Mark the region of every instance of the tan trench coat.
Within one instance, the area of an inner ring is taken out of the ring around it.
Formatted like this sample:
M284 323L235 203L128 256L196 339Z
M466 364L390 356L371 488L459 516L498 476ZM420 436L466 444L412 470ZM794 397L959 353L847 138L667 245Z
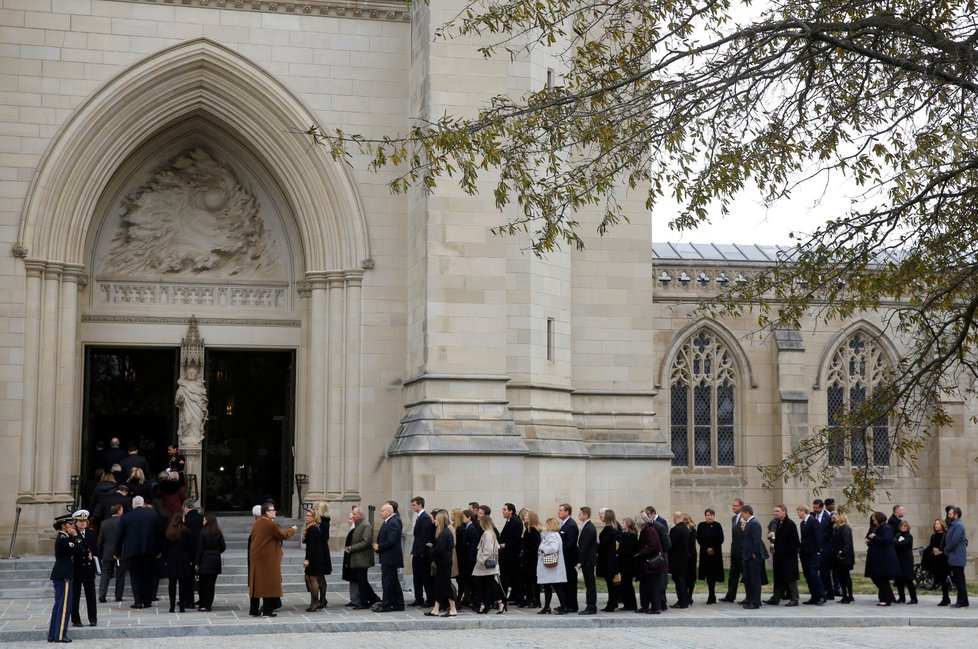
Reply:
M251 535L249 577L249 596L252 598L283 597L281 565L283 554L282 542L296 534L292 527L283 530L272 520L263 516L255 520Z

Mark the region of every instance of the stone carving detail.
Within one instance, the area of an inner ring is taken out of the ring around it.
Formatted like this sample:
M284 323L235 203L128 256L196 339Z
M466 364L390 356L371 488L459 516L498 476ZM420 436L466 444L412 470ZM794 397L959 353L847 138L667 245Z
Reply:
M157 169L151 178L123 200L120 230L114 236L104 271L110 274L168 276L205 276L211 273L234 277L266 275L278 268L278 261L259 212L260 206L251 188L242 183L234 171L200 147L177 155Z
M204 427L208 412L208 404L206 388L203 380L204 342L199 333L196 316L190 318L187 336L182 339L181 348L181 376L177 381L178 386L175 397L175 403L179 411L179 445L184 448L201 446L204 436Z
M98 302L105 304L130 305L155 305L206 306L240 308L283 309L288 307L288 288L282 287L225 285L170 284L98 281Z

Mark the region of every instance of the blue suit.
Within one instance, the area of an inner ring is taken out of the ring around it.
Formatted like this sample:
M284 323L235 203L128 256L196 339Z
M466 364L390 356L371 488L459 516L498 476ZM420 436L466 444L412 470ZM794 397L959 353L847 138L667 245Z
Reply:
M76 556L80 557L85 550L77 536L70 536L66 533L59 531L55 543L55 563L50 576L54 590L54 605L52 611L47 640L59 642L66 640L67 628L69 624L71 608L73 579L73 563Z
M754 516L746 524L741 544L741 554L743 562L743 573L746 595L745 608L759 608L761 604L761 585L765 562L768 557L768 553L764 544L762 527Z
M404 610L404 604L403 593L398 580L398 569L404 566L401 544L402 530L402 522L398 515L394 514L383 523L380 529L377 541L379 556L379 561L382 571L382 584L383 596L379 606L380 610Z
M819 603L825 600L822 581L819 573L822 562L822 552L823 530L821 524L811 515L801 521L800 528L800 549L799 553L804 574L812 602Z
M952 581L957 591L956 606L961 607L969 605L964 569L967 561L966 553L967 549L967 543L965 526L958 518L951 522L945 538L944 551L947 556Z
M413 580L415 600L422 603L426 606L433 606L434 600L434 585L430 570L429 545L435 542L435 527L431 516L422 509L415 522L413 534L412 557Z

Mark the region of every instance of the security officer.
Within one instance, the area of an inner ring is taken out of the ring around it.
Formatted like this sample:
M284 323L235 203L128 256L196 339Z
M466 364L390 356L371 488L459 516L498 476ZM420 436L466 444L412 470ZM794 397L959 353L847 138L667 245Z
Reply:
M89 514L87 510L81 509L73 513L78 541L84 550L75 556L73 567L73 587L71 617L73 627L83 627L80 615L80 599L83 588L85 593L89 625L94 627L97 623L97 611L95 581L96 575L101 572L97 568L96 562L97 552L97 541L96 534L88 528L89 520Z
M48 642L72 642L67 636L67 629L72 593L73 559L84 551L78 540L73 518L69 513L56 518L53 525L58 532L55 542L55 563L50 576L54 589L54 604L47 638Z

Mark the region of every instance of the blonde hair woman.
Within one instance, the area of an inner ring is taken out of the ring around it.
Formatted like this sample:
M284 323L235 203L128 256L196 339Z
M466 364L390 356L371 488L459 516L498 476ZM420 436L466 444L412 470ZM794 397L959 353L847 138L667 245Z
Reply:
M538 552L537 573L537 583L543 586L544 592L544 606L537 614L551 614L551 603L555 584L565 584L567 579L564 563L563 548L559 532L560 528L560 521L552 517L546 520L546 529L542 531L540 544Z
M472 574L476 581L476 591L480 605L478 613L486 614L490 606L497 605L497 613L505 612L506 606L499 578L499 543L495 533L492 518L488 515L484 515L478 523L483 531L477 547L476 561Z
M537 580L538 552L541 541L542 525L537 512L524 508L522 518L524 527L520 558L520 572L519 577L522 581L523 587L523 599L519 604L521 608L540 608L540 595Z
M313 508L305 512L305 524L301 536L301 541L305 546L305 556L303 561L305 580L310 597L310 604L306 611L311 612L320 609L320 579L323 563L323 545L321 540L320 521L317 510Z
M319 522L320 540L322 546L323 558L322 562L320 566L321 570L318 575L319 589L319 600L317 604L317 609L325 609L328 603L326 597L327 584L326 575L332 574L332 566L329 546L330 532L330 512L328 503L324 501L318 501L313 504L313 509Z
M846 515L839 511L832 513L833 519L832 550L832 568L837 578L842 595L839 603L848 604L853 602L851 571L854 566L854 557L853 534Z
M430 550L430 556L434 572L434 591L435 601L432 610L424 614L428 616L439 615L444 608L449 609L441 616L446 617L453 617L457 615L456 600L451 583L455 538L449 520L447 512L443 509L439 509L435 514L435 540Z

